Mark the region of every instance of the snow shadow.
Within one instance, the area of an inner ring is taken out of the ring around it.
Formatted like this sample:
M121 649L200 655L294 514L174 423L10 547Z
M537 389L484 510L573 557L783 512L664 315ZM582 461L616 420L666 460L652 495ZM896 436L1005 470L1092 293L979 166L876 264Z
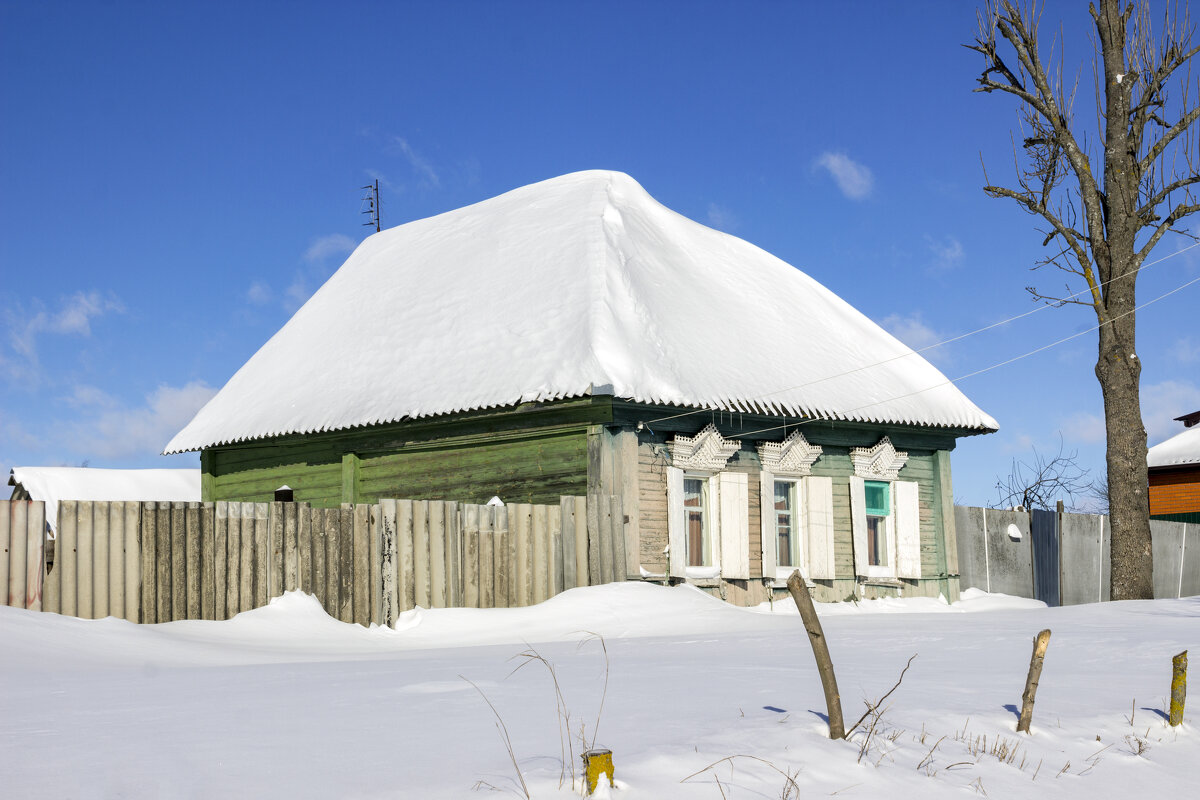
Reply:
M1141 707L1140 710L1151 712L1159 716L1164 720L1169 721L1170 718L1168 713L1163 710L1158 708L1146 707Z
M1019 719L1020 717L1020 711L1017 705L1013 704L1005 704L1003 707L1005 710L1010 712Z

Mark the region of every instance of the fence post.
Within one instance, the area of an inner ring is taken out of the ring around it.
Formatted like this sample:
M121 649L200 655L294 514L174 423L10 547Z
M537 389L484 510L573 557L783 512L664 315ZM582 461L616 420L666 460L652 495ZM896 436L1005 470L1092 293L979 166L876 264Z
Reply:
M486 505L477 507L479 514L479 553L478 557L479 597L479 608L496 608L495 573L495 557L494 508Z

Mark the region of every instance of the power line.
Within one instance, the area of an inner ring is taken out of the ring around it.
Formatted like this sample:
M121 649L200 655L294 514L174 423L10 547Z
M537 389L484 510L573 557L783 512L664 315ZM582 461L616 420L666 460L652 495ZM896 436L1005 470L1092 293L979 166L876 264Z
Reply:
M752 400L754 402L788 392L844 377L890 363L897 360L922 353L1011 323L1056 306L1047 304L968 332L938 342L930 345L848 370L763 394ZM1200 242L1196 242L1163 257L1144 263L1137 268L1103 282L1099 286L1104 287L1116 281L1174 257L1196 247L1200 246ZM706 412L710 409L693 409L688 411L662 417L642 423L649 425ZM1060 299L1067 301L1091 292L1090 287ZM1098 325L1082 333L1100 329Z
M949 379L925 388L859 406L848 411L846 415L874 406L910 397L964 380L1016 362L1092 332L1096 331L1105 325L1132 314L1188 287L1200 282L1199 276L1134 308L1107 321L1049 343L1022 354L960 376L954 379ZM742 436L746 436L799 426L820 420L815 417L804 420L746 432L738 432Z

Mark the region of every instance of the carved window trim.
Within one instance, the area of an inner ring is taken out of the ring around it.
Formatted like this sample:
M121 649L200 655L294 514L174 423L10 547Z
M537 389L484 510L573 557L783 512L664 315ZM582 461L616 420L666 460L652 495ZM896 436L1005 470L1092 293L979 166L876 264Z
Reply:
M897 451L886 434L872 447L859 447L851 448L850 453L855 475L864 479L890 481L898 480L898 473L908 460L908 453L904 451Z
M784 478L801 478L809 476L813 465L823 452L820 446L809 444L799 429L780 442L764 442L757 446L758 453L762 470Z
M724 470L729 460L741 447L740 440L725 439L711 422L694 436L676 435L669 444L672 466L688 471L715 473Z

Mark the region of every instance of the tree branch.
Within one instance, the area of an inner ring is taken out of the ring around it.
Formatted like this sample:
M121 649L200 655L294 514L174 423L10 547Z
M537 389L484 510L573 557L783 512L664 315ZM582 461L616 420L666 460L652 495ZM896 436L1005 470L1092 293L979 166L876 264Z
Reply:
M1161 238L1170 231L1174 223L1200 210L1200 203L1178 205L1156 229L1147 242L1138 252L1136 257L1139 264L1147 257Z

